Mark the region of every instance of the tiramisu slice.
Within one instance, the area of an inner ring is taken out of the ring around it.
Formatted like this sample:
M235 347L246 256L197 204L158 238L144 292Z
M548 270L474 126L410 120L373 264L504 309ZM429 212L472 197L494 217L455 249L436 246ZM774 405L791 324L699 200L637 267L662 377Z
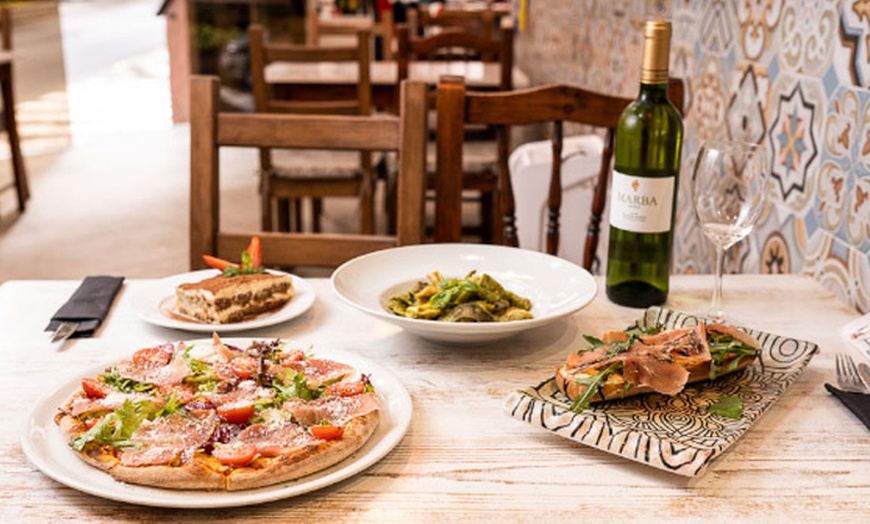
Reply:
M253 273L231 276L219 275L194 283L185 283L176 287L176 299L175 312L181 315L194 318L207 323L222 324L238 322L260 314L278 309L288 302L294 295L292 278L287 275L264 273Z

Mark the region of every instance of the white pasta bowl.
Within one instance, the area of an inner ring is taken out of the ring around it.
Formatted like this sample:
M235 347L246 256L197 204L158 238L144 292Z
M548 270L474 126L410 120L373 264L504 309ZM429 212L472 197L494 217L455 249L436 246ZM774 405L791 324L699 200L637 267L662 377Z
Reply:
M540 252L501 246L473 244L422 244L378 251L352 259L336 269L331 278L333 289L343 301L364 312L427 339L454 344L477 344L495 341L544 325L577 312L593 300L597 291L596 282L588 271L567 260ZM437 270L446 278L462 278L473 270L490 275L506 289L531 300L533 319L502 322L459 323L408 318L396 315L385 308L390 297L408 292L417 281L426 281L429 273Z

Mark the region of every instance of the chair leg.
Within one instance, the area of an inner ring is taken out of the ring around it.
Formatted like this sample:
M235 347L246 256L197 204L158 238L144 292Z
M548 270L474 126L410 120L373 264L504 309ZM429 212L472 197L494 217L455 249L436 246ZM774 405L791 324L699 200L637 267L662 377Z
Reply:
M12 71L11 64L7 64L0 68L0 88L2 88L3 110L8 137L10 146L15 183L17 191L19 212L25 212L26 202L30 196L26 174L15 115L15 109L12 79Z
M274 230L272 210L273 200L271 194L271 186L268 174L261 174L260 188L261 206L261 230L265 232L269 232Z
M276 218L276 230L283 232L292 231L292 226L290 222L290 201L287 199L281 198L276 200L276 207L275 212Z
M288 202L288 210L289 208L289 204L292 203L292 224L290 221L290 215L289 210L287 214L288 231L303 232L304 230L303 205L303 198L294 198L292 202Z
M492 243L493 239L495 206L493 202L494 193L482 191L479 198L480 206L481 239L482 243Z
M374 200L371 187L363 187L364 192L360 201L361 207L361 230L362 234L374 234L375 229L374 218Z
M321 225L322 227L321 220L323 208L323 202L322 198L316 197L311 199L312 213L312 230L314 233L318 233L322 232Z

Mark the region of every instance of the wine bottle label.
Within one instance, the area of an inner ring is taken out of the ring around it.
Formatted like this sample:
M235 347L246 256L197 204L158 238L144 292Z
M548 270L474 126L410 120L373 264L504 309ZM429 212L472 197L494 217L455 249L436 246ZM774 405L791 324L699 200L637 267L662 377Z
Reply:
M614 170L612 176L612 189L610 207L610 224L622 230L638 233L660 233L670 231L671 223L675 182L675 177L660 177L650 178L627 175Z

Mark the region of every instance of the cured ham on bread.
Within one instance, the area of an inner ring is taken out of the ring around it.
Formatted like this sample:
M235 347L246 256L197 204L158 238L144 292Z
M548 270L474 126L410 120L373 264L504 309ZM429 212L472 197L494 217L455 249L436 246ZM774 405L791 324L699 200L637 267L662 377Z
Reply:
M720 376L740 371L754 361L762 345L750 335L734 327L716 323L699 322L696 326L662 331L658 329L644 330L635 328L624 331L610 331L600 339L587 336L590 347L571 354L562 366L557 369L555 379L557 387L573 401L572 410L581 411L594 402L617 399L654 392L672 396L682 391L687 384L705 380L713 380Z

